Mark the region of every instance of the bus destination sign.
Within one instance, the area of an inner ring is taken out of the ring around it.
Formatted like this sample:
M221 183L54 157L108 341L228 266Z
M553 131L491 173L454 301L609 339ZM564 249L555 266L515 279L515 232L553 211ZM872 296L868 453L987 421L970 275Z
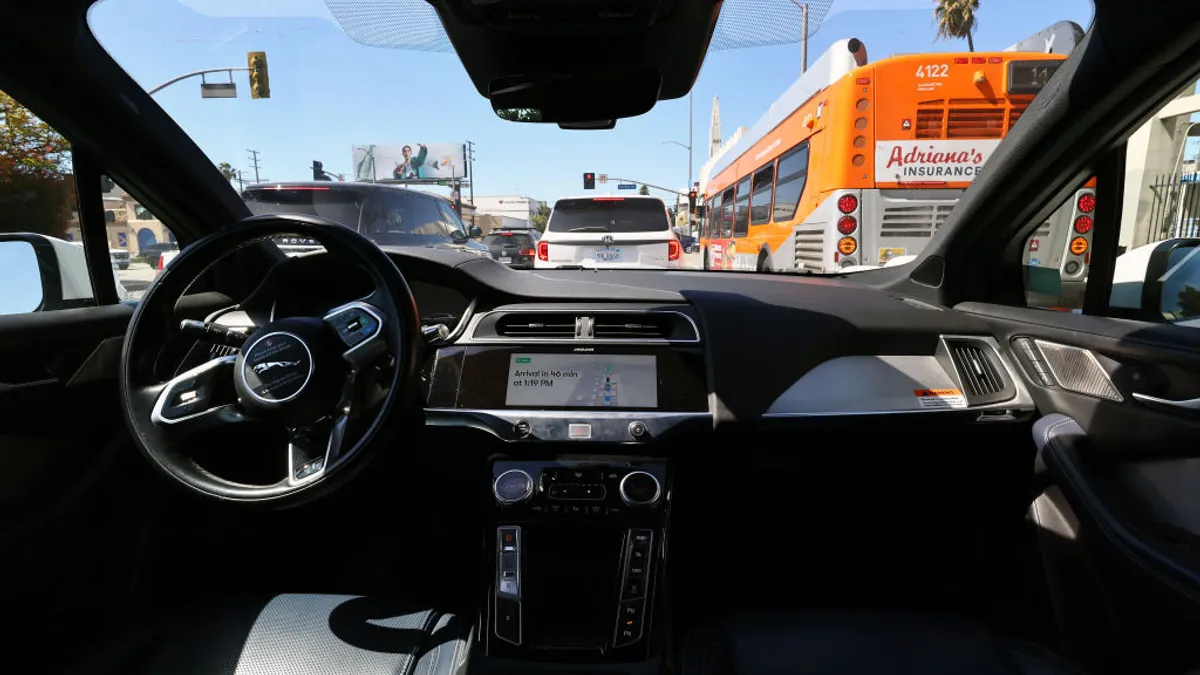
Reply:
M1011 95L1035 95L1041 91L1062 64L1063 60L1035 60L1021 61L1009 61L1007 91Z

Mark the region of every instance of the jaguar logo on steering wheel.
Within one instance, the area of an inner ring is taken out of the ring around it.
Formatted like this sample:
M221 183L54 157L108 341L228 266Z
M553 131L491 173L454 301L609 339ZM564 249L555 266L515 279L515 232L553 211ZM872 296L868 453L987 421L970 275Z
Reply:
M253 371L257 374L262 374L274 369L281 368L294 367L300 365L300 361L267 361L253 366Z

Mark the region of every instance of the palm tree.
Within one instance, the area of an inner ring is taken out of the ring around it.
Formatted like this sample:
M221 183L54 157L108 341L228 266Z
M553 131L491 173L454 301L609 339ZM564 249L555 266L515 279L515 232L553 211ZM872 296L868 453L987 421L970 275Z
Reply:
M973 33L977 26L976 15L979 8L979 0L936 0L937 4L934 13L938 39L967 39L969 51L974 52Z
M232 181L237 175L236 171L228 162L222 162L216 166L223 177L228 181Z
M649 195L650 193L648 186L647 186L643 184L639 189L639 194L642 195Z

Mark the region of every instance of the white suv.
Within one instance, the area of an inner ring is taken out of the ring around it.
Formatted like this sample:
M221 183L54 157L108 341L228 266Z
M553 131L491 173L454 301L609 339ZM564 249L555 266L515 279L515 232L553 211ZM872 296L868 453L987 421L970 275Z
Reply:
M537 253L534 263L534 269L579 268L627 269L632 268L681 268L682 248L673 228L664 200L651 196L633 195L561 198L555 204L544 234L537 244Z

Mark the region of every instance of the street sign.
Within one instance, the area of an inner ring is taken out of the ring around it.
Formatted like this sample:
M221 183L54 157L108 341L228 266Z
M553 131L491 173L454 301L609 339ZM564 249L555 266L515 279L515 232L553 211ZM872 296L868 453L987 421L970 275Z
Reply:
M1181 182L1186 183L1196 182L1200 182L1200 173L1191 173L1185 174L1181 177Z
M618 189L623 190L633 190L637 189L637 185L630 183L618 183Z
M598 177L598 182L602 184L604 184L608 182L608 178L607 174L599 174Z

